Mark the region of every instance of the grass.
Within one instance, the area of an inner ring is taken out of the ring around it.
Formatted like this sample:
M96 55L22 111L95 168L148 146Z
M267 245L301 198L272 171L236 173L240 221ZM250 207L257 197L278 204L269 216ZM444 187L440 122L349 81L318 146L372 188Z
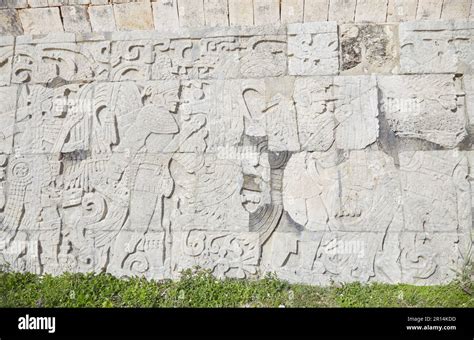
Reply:
M178 281L149 281L139 278L132 278L127 280L119 279L107 274L66 274L56 277L46 275L41 277L33 274L8 273L0 272L0 307L277 307L281 306L290 307L474 307L473 281L458 280L450 284L441 286L417 286L401 284L396 285L380 284L363 285L356 283L327 287L321 287L288 283L269 276L260 280L215 279L209 272L201 270L184 271L182 278Z

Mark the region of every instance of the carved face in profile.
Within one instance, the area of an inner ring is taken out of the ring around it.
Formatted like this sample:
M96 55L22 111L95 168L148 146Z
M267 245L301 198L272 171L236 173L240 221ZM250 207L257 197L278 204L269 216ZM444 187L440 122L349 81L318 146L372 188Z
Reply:
M176 112L179 102L179 84L173 84L169 87L164 89L160 87L149 87L145 89L145 102L148 104L152 104L161 106L165 107L168 111L172 112Z

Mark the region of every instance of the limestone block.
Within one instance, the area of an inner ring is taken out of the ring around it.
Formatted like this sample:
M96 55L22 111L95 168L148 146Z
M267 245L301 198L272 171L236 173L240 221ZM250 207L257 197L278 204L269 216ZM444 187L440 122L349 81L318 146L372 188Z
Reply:
M109 70L109 63L110 43L107 41L100 41L96 42L88 42L78 43L72 42L58 43L16 44L16 57L13 64L12 79L12 83L50 83L54 81L83 81L104 80L108 78Z
M443 0L419 0L418 5L416 17L417 20L427 20L440 19L443 2Z
M17 86L2 86L0 89L0 95L2 99L0 106L0 119L2 123L0 129L0 155L5 154L11 154L13 147L13 139L15 128L14 129L17 94L18 90Z
M111 32L116 30L115 19L112 5L106 5L102 6L89 6L88 12L93 32Z
M389 0L388 4L387 17L387 22L411 21L415 20L418 3L419 0Z
M329 11L329 15L328 20L332 21L341 22L353 22L355 19L356 6L357 0L330 0Z
M109 1L107 0L90 0L90 4L93 5L105 5L109 4Z
M466 19L469 17L469 13L471 8L472 2L471 0L444 0L441 15L441 19L445 20L458 19L458 20L462 19Z
M63 32L63 27L62 22L60 16L59 9L55 7L51 8L43 8L23 9L19 10L19 16L25 33L30 34L43 34L53 32Z
M253 0L228 0L229 10L229 21L231 26L246 26L254 24L254 13Z
M334 115L334 83L332 77L313 77L309 78L298 78L295 82L294 98L297 112L298 132L302 150L309 151L327 151L334 143L334 131L336 127L336 121Z
M90 0L67 0L67 4L70 5L86 5L90 4Z
M28 0L0 0L0 8L26 8L28 5Z
M69 4L69 1L70 0L48 0L48 5L49 7L56 6L64 6ZM75 3L74 1L70 1L71 2L70 5L75 5Z
M398 136L404 138L414 138L431 142L446 148L454 148L466 137L466 125L463 93L460 88L459 80L450 75L414 75L412 76L378 76L378 84L382 96L381 109L392 131Z
M221 26L229 26L228 13L228 4L227 0L204 0L204 7L205 25L210 27Z
M290 75L326 75L337 74L339 69L337 26L335 22L314 22L316 23L293 24L288 25L288 62Z
M294 23L298 23L303 22L304 14L304 0L281 0L281 23L283 24Z
M335 110L334 110L337 126L335 133L336 146L341 149L349 150L362 149L376 141L379 134L378 109L378 101L377 84L375 76L347 76L345 77L335 77L334 82Z
M9 85L10 83L12 68L12 64L14 56L14 41L13 37L5 36L7 37L0 37L0 87Z
M330 0L314 0L312 1L305 1L304 6L304 22L324 21L328 20ZM330 19L333 20L335 19Z
M473 38L474 26L474 22L470 21L444 21L434 22L417 21L413 22L400 24L400 64L402 73L468 73L472 72L474 65L474 42Z
M358 0L356 9L355 18L355 22L375 22L380 23L386 21L388 0Z
M279 24L280 20L280 0L253 0L254 10L254 24L258 25L273 24L271 25Z
M205 21L204 17L204 13L203 0L179 0L178 4L179 22L181 27L197 27L204 26Z
M469 120L469 125L472 126L474 125L474 76L470 75L464 75L463 78L463 87L465 91L467 116Z
M61 12L63 20L64 30L68 32L81 32L79 33L91 32L91 25L89 21L89 17L87 12L87 8L84 6L61 6Z
M152 2L154 20L155 30L167 31L179 29L178 9L177 5L176 0L159 0L155 2Z
M48 0L28 0L28 7L34 8L39 7L47 7L48 5Z
M0 11L0 35L12 35L14 36L23 34L23 29L18 15L16 10L12 9L5 9Z
M398 68L399 63L398 30L396 25L384 24L343 24L339 26L339 39L341 46L341 69L343 74L362 74L385 73L394 73Z
M116 25L118 30L122 31L133 30L151 30L154 28L153 23L153 18L151 8L151 4L148 2L138 2L136 3L132 3L114 4L114 12Z

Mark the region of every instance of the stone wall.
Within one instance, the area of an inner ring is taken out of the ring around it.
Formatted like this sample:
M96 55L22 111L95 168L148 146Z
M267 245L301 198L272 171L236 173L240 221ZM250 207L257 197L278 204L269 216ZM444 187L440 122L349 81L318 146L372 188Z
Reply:
M9 33L37 33L53 27L75 31L40 35L0 36L0 265L10 270L58 274L64 272L108 272L118 276L142 275L150 279L177 278L182 269L197 266L208 268L218 277L256 278L270 271L289 281L325 285L334 282L405 282L419 285L450 282L471 256L472 211L474 92L474 20L424 20L384 23L390 8L371 1L357 1L357 6L329 7L328 15L319 20L320 10L306 0L303 11L297 1L281 1L282 10L272 9L272 1L247 1L249 6L234 8L229 0L229 15L205 20L211 3L217 14L219 1L204 1L204 10L187 10L201 2L180 0L177 9L162 2L90 5L88 10L102 8L105 13L89 18L112 32L91 32L77 9L52 2L37 4L51 7L18 9L22 25L10 25ZM406 19L427 17L437 7L436 19L446 15L462 16L463 10L446 11L458 1L429 1L432 6L421 6L422 0ZM174 21L174 26L161 22L150 8L161 8L164 18ZM226 26L237 17L254 26ZM176 28L184 23L224 27ZM283 7L293 4L295 10L284 12ZM279 25L280 11L283 22L306 21ZM154 28L159 30L125 31L120 30ZM140 8L148 8L148 16L140 14ZM106 17L116 18L113 27Z
M394 22L414 20L445 20L474 18L474 8L471 0L159 0L155 1L101 0L0 0L0 34L16 35L27 34L38 34L54 32L96 32L136 30L175 30L181 27L202 27L256 25L297 23L319 21L336 21L340 23L367 22Z

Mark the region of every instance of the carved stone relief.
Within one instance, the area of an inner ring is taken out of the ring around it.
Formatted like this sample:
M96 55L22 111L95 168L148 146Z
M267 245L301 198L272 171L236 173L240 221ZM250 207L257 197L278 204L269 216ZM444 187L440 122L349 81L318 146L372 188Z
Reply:
M339 28L334 21L273 27L195 29L178 32L124 32L16 37L16 41L0 38L0 265L15 271L58 274L65 272L107 272L120 277L141 276L151 279L177 278L183 269L197 266L209 269L216 277L257 278L270 271L289 281L325 285L334 282L401 282L430 285L450 281L465 261L472 246L472 162L471 148L472 75L458 73L469 62L463 25L446 32L402 28L401 65L407 75L378 74L398 71L398 61L377 51L394 51L396 30L393 26L367 28L385 43L380 50L377 41L357 36L358 48L367 49L354 66L341 52L353 25L347 26L339 47ZM441 55L433 65L416 58L438 53L431 35L446 37L457 58L454 64Z

